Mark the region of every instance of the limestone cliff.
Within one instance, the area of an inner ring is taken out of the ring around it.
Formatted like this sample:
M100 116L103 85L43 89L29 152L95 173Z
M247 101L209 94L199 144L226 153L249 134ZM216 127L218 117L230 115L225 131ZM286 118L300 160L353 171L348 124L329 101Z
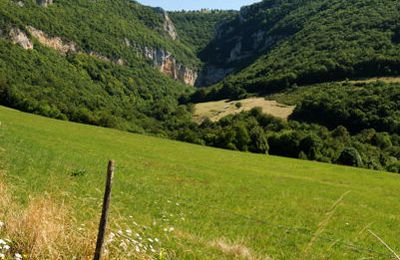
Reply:
M12 42L19 45L26 50L30 50L33 49L33 44L28 37L26 33L22 31L18 28L12 28L10 31L9 35Z
M33 37L34 37L43 45L57 50L63 54L66 54L70 52L77 52L77 49L75 43L71 42L65 42L59 37L51 37L47 36L44 32L35 28L31 26L28 26L28 30Z
M205 64L200 73L196 85L199 86L208 86L216 83L224 79L227 75L240 70L249 65L279 42L284 36L279 34L271 35L262 26L256 27L252 25L252 6L242 8L235 19L221 24L216 28L216 32L213 41L204 49L200 55Z
M178 35L177 36L177 32L175 26L171 20L167 12L165 10L164 13L164 23L163 25L164 29L168 34L171 38L171 39L176 40Z
M143 53L146 58L152 60L155 67L156 67L163 73L176 80L178 80L186 84L193 86L197 80L198 74L195 70L189 68L183 64L179 62L173 57L171 53L168 52L161 49L155 49L146 47L143 49Z
M138 53L138 55L152 61L155 68L159 69L164 74L175 80L178 80L189 85L195 85L198 75L197 71L189 68L175 59L172 54L164 50L160 49L145 47L140 46L133 42L131 42L127 39L124 40L125 45ZM63 55L70 53L85 53L104 61L114 63L122 66L127 63L121 58L113 58L107 57L95 51L85 51L78 48L74 42L65 40L60 37L51 37L44 32L29 25L26 30L40 43L45 46L56 50ZM10 38L14 43L19 45L25 49L33 49L33 45L26 33L17 28L15 28L10 31Z
M46 7L52 4L53 4L53 0L37 0L37 4L42 5L40 6Z

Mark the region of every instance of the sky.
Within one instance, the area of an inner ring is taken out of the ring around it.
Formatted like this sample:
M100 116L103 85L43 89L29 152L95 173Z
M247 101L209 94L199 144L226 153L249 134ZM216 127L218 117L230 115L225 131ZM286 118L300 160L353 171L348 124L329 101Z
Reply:
M137 0L139 3L150 6L157 7L161 7L166 10L172 11L173 10L183 10L181 9L190 10L196 10L204 8L215 9L230 9L239 10L241 6L248 5L256 2L260 2L260 0Z

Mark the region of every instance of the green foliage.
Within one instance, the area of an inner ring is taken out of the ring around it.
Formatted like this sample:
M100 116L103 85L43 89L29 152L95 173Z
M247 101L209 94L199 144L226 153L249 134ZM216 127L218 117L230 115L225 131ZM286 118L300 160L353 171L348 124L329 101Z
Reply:
M161 48L172 53L177 60L186 65L194 67L198 65L199 61L189 47L179 42L171 40L163 28L164 18L163 13L153 8L143 6L134 1L124 0L109 1L105 0L94 1L86 0L77 0L72 3L67 0L60 0L46 8L39 6L36 1L22 0L24 7L18 6L14 1L0 0L1 7L0 12L0 27L12 25L22 28L30 26L43 31L51 36L55 36L76 43L77 47L88 52L93 51L113 59L123 58L127 64L135 63L138 58L138 54L135 46L154 48ZM127 39L131 44L126 44Z
M215 34L216 29L220 23L225 22L228 20L232 19L237 12L233 11L223 11L213 10L209 12L192 11L170 12L169 14L177 30L179 36L179 40L192 48L195 53L197 53L206 47L209 42L211 41Z
M6 41L0 39L0 67L3 72L0 76L0 103L18 109L51 117L128 130L138 132L146 131L156 133L162 132L159 126L161 121L165 119L165 110L178 110L177 97L184 92L189 88L162 75L149 65L137 60L132 67L116 65L112 63L99 60L84 54L71 54L66 58L54 51L37 45L33 51L26 51L21 48ZM156 103L159 109L153 109ZM161 116L156 116L157 112Z
M116 170L113 183L112 203L108 221L109 230L114 233L131 228L134 234L138 232L143 238L158 238L165 257L177 259L233 259L224 251L210 246L207 242L220 238L221 244L230 246L240 242L241 247L251 249L251 257L282 259L304 259L304 250L315 235L316 228L342 197L333 217L320 236L312 250L312 255L328 259L358 259L366 257L376 259L389 259L393 256L375 237L365 234L360 240L360 232L367 226L378 233L393 250L400 252L398 241L400 221L398 217L400 179L397 175L285 158L228 151L96 127L53 120L0 107L0 168L3 173L2 181L7 183L9 194L24 205L32 198L51 198L51 202L67 210L65 217L74 221L73 234L82 238L82 231L96 234L107 162L112 157L116 162ZM124 250L116 257L111 249L108 256L112 259L128 258ZM58 252L63 258L81 257L68 254L69 247ZM137 255L133 258L160 258L152 255ZM164 232L171 227L175 228L173 232Z
M200 125L183 125L176 139L185 141L228 149L253 152L288 157L319 161L380 170L396 171L397 164L400 160L400 151L399 138L396 134L391 135L385 132L377 132L373 129L365 129L361 132L352 134L343 126L330 130L323 126L290 120L288 122L263 114L260 109L256 108L251 111L225 117L217 122L205 121Z
M373 128L378 131L383 131L391 133L400 133L400 86L396 84L388 85L381 83L375 83L371 84L354 85L340 84L325 84L323 90L317 92L313 92L301 98L291 118L297 120L321 124L333 129L339 125L343 125L352 132L359 132L364 129ZM380 142L388 142L386 137L386 140L377 140L375 141L385 146L390 144L383 144ZM378 136L377 139L381 139L384 137Z
M0 40L0 104L50 117L143 133L150 133L183 141L229 149L350 165L397 172L400 158L400 127L399 86L380 83L369 84L329 83L307 88L298 87L299 84L340 79L346 77L381 75L390 75L398 72L398 25L392 22L399 14L390 9L392 2L371 0L363 2L333 0L265 1L242 10L240 16L234 12L177 12L171 14L180 38L173 42L163 29L164 15L160 10L149 8L127 0L97 1L80 0L72 5L66 0L57 1L45 9L30 1L23 1L23 8L10 1L0 0L0 30L6 32L15 26L26 32L26 26L32 25L52 36L60 36L65 40L75 42L80 52L63 55L34 41L35 49L27 51L11 43L4 35ZM279 120L264 114L258 109L223 118L218 122L205 121L199 126L191 121L192 106L177 104L178 97L182 102L247 97L249 92L270 92L289 88L281 97L285 102L297 104L296 110L290 121ZM201 89L191 96L192 89L164 76L137 52L134 45L164 49L170 52L181 62L192 67L200 66L200 61L195 54L201 50L200 57L210 64L240 68L253 64L243 71L226 79L213 88ZM242 49L247 50L255 43L253 38L248 36L261 31L275 39L267 49L262 49L239 62L222 63L239 37L242 41ZM92 51L114 60L121 58L127 63L123 66L88 55ZM206 47L217 27L219 36Z
M225 23L221 29L222 34L217 37L203 50L201 57L209 67L226 68L234 68L236 72L214 87L217 91L231 83L235 88L258 93L270 93L289 88L294 84L303 85L314 83L350 78L389 75L398 75L400 71L400 60L398 55L400 51L398 27L399 15L397 1L389 0L348 1L344 0L298 0L294 1L284 0L265 0L243 10L233 21ZM241 51L238 59L231 60L231 55L240 40Z
M351 147L347 148L345 148L340 154L339 158L337 159L337 163L340 164L350 166L354 166L359 167L363 165L361 157L359 153L355 148Z

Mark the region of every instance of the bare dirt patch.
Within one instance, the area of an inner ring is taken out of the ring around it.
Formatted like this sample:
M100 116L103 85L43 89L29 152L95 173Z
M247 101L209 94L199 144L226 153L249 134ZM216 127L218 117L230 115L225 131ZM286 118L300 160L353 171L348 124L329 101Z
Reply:
M235 114L239 113L243 111L248 111L256 107L260 107L264 113L269 114L275 117L286 119L294 112L295 106L291 106L285 105L273 100L266 100L263 98L250 98L236 101L223 100L195 104L195 111L193 116L193 120L199 124L207 118L215 122L228 115Z

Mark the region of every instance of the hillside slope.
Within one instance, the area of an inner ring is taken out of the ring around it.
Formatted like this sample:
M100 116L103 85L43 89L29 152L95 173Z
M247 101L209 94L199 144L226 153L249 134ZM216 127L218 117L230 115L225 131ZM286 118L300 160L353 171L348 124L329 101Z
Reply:
M206 63L198 81L199 85L211 85L224 79L222 86L243 89L249 92L272 92L287 88L294 84L304 84L340 80L345 78L366 77L388 75L396 75L400 74L399 45L399 22L400 15L398 1L388 0L381 1L373 0L352 1L338 0L301 0L295 1L281 0L277 1L265 0L259 3L243 8L234 20L226 23L222 26L214 40L202 51L200 56ZM234 74L230 77L225 78L228 74Z
M286 259L311 258L349 259L362 258L387 259L391 257L390 253L368 230L377 234L396 251L400 250L398 242L400 220L399 216L400 204L398 199L399 175L376 172L365 170L269 156L227 151L121 132L113 130L53 120L0 107L0 172L9 186L14 199L26 207L31 199L44 197L69 210L67 219L76 219L76 230L85 230L74 233L78 242L82 235L94 234L98 223L106 163L109 158L115 159L117 164L111 205L110 226L114 233L119 230L125 235L139 233L145 246L149 246L148 238L157 239L154 252L141 248L138 254L134 244L128 244L125 250L121 252L119 235L108 246L112 257L118 255L120 259L127 259L129 253L136 257L157 257L213 259L230 259L234 257ZM67 244L62 250L63 256L89 257ZM0 211L0 219L7 224L10 219L4 219L4 211ZM0 229L0 238L8 235ZM21 241L21 237L9 237Z
M18 1L0 0L0 104L47 116L141 132L162 132L160 116L167 117L169 113L179 111L177 101L179 95L193 89L185 84L193 85L197 76L196 68L201 63L191 49L175 38L175 31L167 13L162 10L143 6L130 0L102 1L79 0L72 3L66 0L52 1Z
M186 46L190 46L196 54L205 48L214 37L221 23L225 23L235 17L238 11L227 11L213 10L211 11L187 11L173 12L169 13L170 16L176 28L180 40L186 44Z

